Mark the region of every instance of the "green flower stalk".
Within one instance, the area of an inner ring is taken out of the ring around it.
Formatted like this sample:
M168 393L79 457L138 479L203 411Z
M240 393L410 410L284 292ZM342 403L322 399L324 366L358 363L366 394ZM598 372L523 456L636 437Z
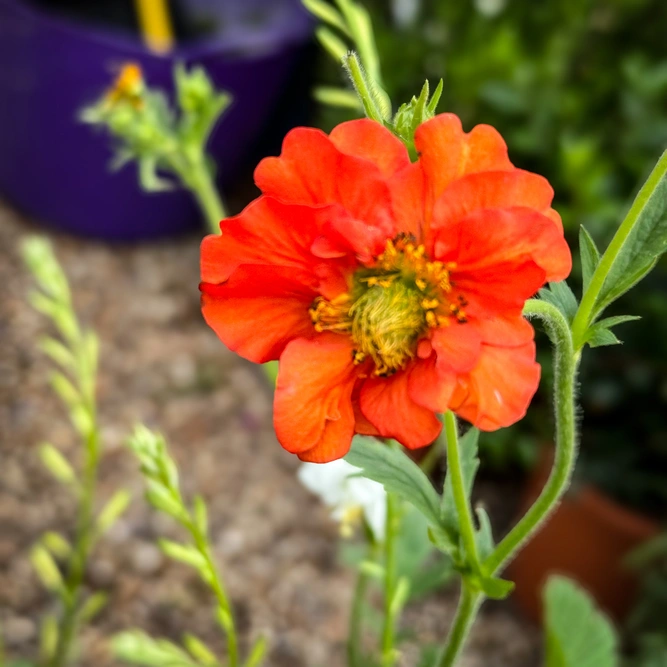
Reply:
M211 232L219 233L219 223L226 215L222 201L215 187L211 162L206 153L206 144L213 128L232 100L227 93L217 91L203 69L198 67L187 70L182 65L175 68L177 112L172 109L163 93L148 87L138 66L130 63L124 66L113 86L98 101L82 110L81 118L84 122L106 129L117 142L116 156L112 166L119 168L129 162L137 161L141 187L150 192L157 192L173 188L177 184L190 190L200 206Z
M57 366L51 375L51 385L69 411L70 419L82 442L84 458L82 471L76 471L55 446L49 443L41 444L40 451L42 462L55 479L67 487L77 497L77 518L73 544L57 532L47 532L32 549L31 561L43 585L57 597L60 603L60 613L56 616L47 615L42 621L41 636L41 663L47 667L64 667L71 662L78 630L82 624L92 619L105 605L106 597L103 593L94 593L84 599L81 590L88 560L95 543L125 510L129 502L129 494L122 490L116 493L99 513L95 513L97 479L101 448L95 393L98 357L98 339L94 332L81 327L73 307L68 282L47 241L41 238L30 238L23 246L24 259L40 288L29 295L32 305L52 321L59 334L59 338L48 336L40 340L40 348Z
M146 498L155 509L168 515L180 524L189 535L189 541L184 543L161 539L158 544L166 556L194 568L215 599L215 617L226 638L227 654L225 662L220 662L209 648L199 639L191 635L185 635L182 647L163 639L156 640L138 631L126 631L115 636L112 645L116 657L131 664L161 667L167 664L183 667L215 667L223 664L229 667L257 667L262 663L266 650L266 642L262 637L254 644L246 661L241 662L238 636L232 608L223 580L215 563L208 537L208 511L201 496L195 496L192 507L188 506L181 495L176 465L168 452L164 438L143 426L137 426L127 445L137 457L146 483Z

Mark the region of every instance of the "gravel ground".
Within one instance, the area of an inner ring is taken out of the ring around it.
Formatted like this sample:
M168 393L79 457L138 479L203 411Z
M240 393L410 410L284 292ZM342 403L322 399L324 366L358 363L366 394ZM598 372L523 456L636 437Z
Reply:
M101 334L99 402L104 444L99 495L101 502L122 485L135 496L131 508L96 551L87 576L87 586L109 592L111 604L83 634L80 665L94 667L114 665L104 641L112 632L137 626L155 635L175 638L190 630L219 648L207 594L188 568L166 561L154 544L155 536L178 537L174 524L148 509L141 497L142 483L122 440L138 420L163 431L179 464L185 493L200 492L209 504L213 545L225 575L245 644L263 633L271 643L267 667L334 667L344 664L344 641L353 576L337 562L337 530L322 505L296 482L297 459L280 449L271 428L271 394L258 369L226 350L202 321L198 307L198 236L151 245L114 247L63 236L53 236L56 251L72 283L75 302L82 319ZM10 657L27 658L36 653L38 618L53 607L32 572L27 558L31 545L44 530L71 531L73 506L66 493L43 471L37 459L37 444L48 439L73 460L78 460L78 446L64 412L48 387L49 364L35 348L35 340L49 330L43 318L25 304L30 282L16 252L22 237L38 229L0 204L0 568L0 616ZM485 607L460 667L535 667L541 638L504 603ZM454 610L456 591L446 590L408 608L403 622L423 644L443 637ZM400 663L406 667L417 665L415 646L407 643ZM490 509L504 494L492 486L488 491Z

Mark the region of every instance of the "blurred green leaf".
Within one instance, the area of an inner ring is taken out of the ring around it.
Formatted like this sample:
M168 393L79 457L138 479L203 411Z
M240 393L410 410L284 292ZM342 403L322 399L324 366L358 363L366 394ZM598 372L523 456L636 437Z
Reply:
M584 590L571 580L558 576L552 576L548 581L544 590L546 645L546 658L545 667L618 667L617 645L618 641L613 627L607 618L596 608L592 599Z
M579 247L582 266L583 282L583 292L587 290L591 278L600 260L600 253L593 239L583 225L581 225L579 235Z

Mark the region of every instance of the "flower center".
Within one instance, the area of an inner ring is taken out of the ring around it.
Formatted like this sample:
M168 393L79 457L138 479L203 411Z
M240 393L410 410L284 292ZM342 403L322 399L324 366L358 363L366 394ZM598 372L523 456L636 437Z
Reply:
M461 308L468 304L460 296L457 302L451 298L452 286L449 274L456 264L427 260L424 245L416 245L412 236L400 235L386 242L385 249L375 260L374 266L360 269L354 274L350 291L329 301L321 297L317 298L309 310L316 332L329 331L350 334L355 344L353 358L354 364L360 364L371 358L375 367L372 373L377 376L388 376L405 367L406 363L416 355L419 340L432 328L449 325L452 320L462 323L466 323L466 314Z

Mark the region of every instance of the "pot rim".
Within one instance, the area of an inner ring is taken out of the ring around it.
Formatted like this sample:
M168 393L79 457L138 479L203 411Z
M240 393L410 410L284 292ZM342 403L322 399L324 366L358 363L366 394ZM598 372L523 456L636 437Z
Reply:
M165 53L159 53L151 50L141 41L125 34L121 31L107 30L98 25L73 21L67 17L48 12L27 1L13 0L0 0L0 9L4 6L49 30L62 33L64 37L81 39L117 50L121 50L130 58L134 57L141 58L153 57L157 60L199 60L211 56L227 55L230 60L255 60L262 59L271 54L302 43L311 35L313 22L305 12L302 20L292 20L285 24L288 28L268 30L264 33L261 47L256 40L241 38L231 42L218 33L213 34L185 45L176 44L171 50Z

